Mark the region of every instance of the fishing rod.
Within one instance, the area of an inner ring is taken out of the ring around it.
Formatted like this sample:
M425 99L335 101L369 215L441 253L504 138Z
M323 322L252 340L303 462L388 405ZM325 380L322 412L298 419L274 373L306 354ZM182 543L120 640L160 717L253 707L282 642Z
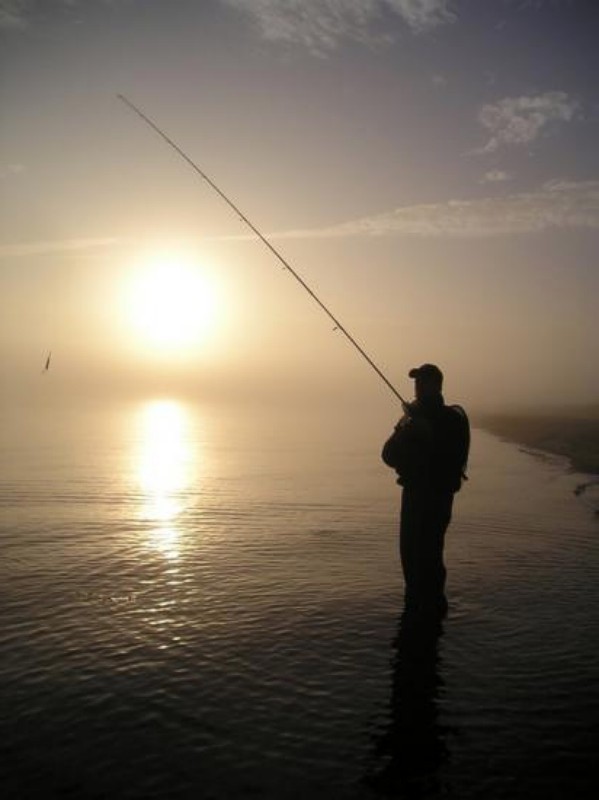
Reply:
M187 162L202 179L215 191L262 242L334 323L334 330L339 330L366 361L392 392L400 401L405 411L409 408L408 404L380 369L345 327L321 300L305 281L273 245L235 204L195 162L162 130L145 114L125 96L117 93L117 98L154 130L170 147L176 151L183 160Z

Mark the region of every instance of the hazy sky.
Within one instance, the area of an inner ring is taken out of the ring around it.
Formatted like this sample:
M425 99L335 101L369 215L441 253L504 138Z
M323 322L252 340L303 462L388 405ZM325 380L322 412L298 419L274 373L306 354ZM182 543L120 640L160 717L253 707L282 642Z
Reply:
M4 395L36 393L41 379L61 392L187 392L200 397L248 396L393 400L386 389L293 280L207 185L115 96L123 92L171 136L272 240L407 396L412 393L406 370L425 361L437 362L446 373L446 396L473 407L540 402L586 402L599 400L599 269L598 68L599 4L593 0L81 0L0 0L0 349ZM53 350L51 372L40 375L48 350Z

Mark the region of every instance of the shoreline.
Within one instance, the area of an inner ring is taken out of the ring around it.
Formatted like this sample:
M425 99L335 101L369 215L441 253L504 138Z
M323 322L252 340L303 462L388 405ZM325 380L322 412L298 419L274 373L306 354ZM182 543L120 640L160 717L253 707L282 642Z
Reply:
M475 420L475 424L507 441L537 450L567 458L572 471L584 473L599 477L599 417L583 418L554 414L535 415L528 413L495 413L481 415Z

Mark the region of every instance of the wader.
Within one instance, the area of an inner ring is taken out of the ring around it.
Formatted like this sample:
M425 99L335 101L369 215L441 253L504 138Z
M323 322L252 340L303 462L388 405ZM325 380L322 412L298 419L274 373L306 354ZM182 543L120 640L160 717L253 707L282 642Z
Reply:
M400 521L400 557L405 582L406 598L406 608L446 612L447 605L445 590L446 571L443 559L444 537L451 519L454 492L434 490L426 486L407 486L403 488Z

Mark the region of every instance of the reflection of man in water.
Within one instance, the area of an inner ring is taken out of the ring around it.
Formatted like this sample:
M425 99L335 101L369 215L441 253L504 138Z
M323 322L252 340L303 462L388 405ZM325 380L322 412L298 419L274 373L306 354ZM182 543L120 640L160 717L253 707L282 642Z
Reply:
M443 684L440 674L440 661L437 644L442 633L442 621L432 618L423 623L421 616L413 617L408 610L401 616L397 635L393 643L393 676L388 720L383 729L374 736L374 752L364 780L378 796L392 798L420 798L441 796L440 771L449 755L447 741L448 728L439 721L439 692Z
M443 559L444 537L451 518L454 493L459 490L467 457L469 439L467 418L460 407L445 405L442 393L443 374L436 365L425 364L410 371L409 376L415 380L415 399L383 447L382 456L384 462L398 473L398 483L403 486L400 522L400 555L405 584L407 608L444 614L447 609L445 590L446 572Z

